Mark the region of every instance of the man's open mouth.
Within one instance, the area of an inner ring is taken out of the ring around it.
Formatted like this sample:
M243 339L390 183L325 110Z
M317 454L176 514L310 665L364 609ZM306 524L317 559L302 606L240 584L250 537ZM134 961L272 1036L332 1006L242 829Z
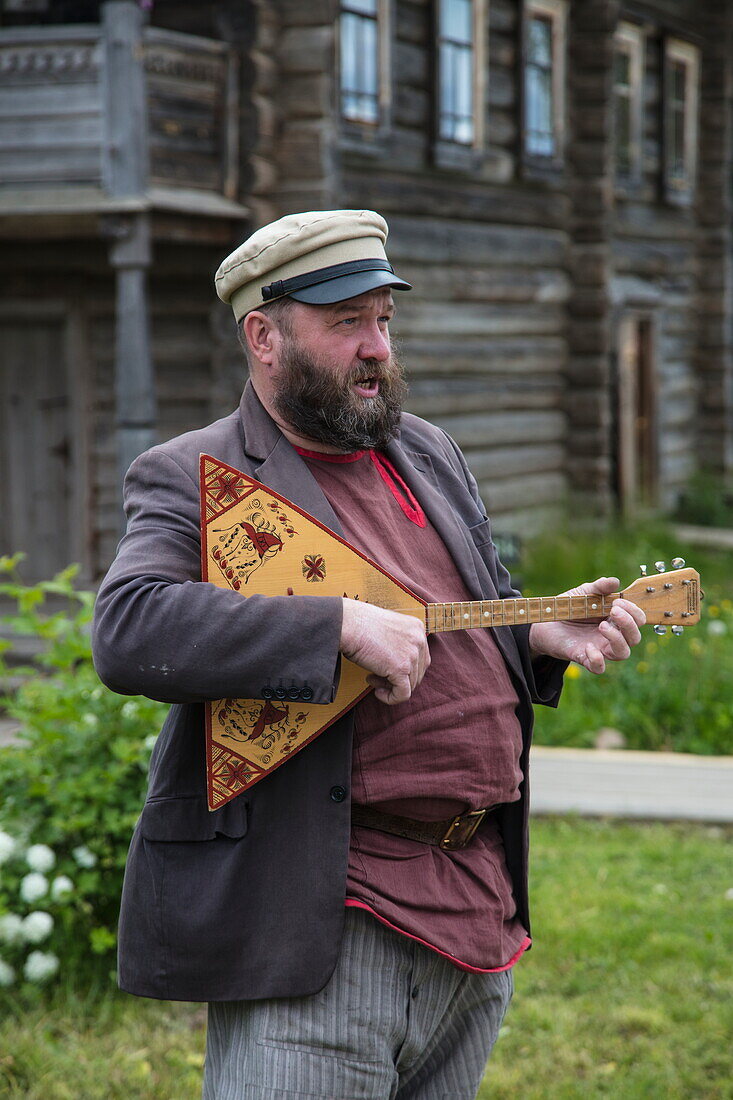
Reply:
M379 391L379 378L374 376L367 376L369 377L360 378L354 381L353 386L357 393L365 397L369 397L376 396Z

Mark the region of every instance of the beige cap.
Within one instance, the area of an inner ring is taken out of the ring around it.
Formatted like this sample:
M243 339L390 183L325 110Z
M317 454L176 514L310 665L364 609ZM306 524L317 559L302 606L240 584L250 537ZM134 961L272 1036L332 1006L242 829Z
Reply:
M289 296L310 304L326 304L345 300L381 286L409 290L412 286L397 277L387 259L384 247L388 232L387 222L372 210L336 210L307 212L288 215L259 229L223 261L215 276L216 291L222 301L231 303L237 322L250 311L278 298Z

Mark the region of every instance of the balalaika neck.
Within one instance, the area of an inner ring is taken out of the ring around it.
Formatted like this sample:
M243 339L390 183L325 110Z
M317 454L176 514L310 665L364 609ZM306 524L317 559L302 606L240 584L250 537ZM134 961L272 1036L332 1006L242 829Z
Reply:
M563 596L543 597L428 604L426 608L426 628L428 633L433 633L482 627L511 626L532 623L603 618L609 614L613 602L619 594L615 593L610 595Z

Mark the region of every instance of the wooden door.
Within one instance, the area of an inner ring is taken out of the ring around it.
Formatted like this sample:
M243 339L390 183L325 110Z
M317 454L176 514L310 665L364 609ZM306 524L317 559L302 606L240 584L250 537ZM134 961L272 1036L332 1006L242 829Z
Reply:
M651 317L629 312L621 317L618 330L616 365L616 412L615 423L616 487L620 507L626 512L638 506L649 506L655 504L657 492L657 441L656 414L657 394L653 324Z
M78 541L73 532L75 484L72 398L67 360L66 326L62 318L45 318L39 310L34 318L11 320L7 315L0 320L0 507L0 551L5 554L23 551L27 557L21 569L24 580L46 579L78 557Z

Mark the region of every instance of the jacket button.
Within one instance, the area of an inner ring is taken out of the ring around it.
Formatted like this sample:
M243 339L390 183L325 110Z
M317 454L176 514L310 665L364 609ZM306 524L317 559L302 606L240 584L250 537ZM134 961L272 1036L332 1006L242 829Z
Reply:
M310 687L306 687L302 688L300 692L300 699L306 702L312 700L313 696L313 691Z
M274 691L275 698L281 701L287 697L287 693L285 688L280 684Z
M266 700L272 699L274 696L274 692L272 688L269 683L261 689L261 696Z
M347 794L346 788L340 785L336 785L330 789L330 798L337 803L343 802Z
M287 695L288 699L292 701L297 701L300 697L300 692L297 687L291 686L288 690Z

